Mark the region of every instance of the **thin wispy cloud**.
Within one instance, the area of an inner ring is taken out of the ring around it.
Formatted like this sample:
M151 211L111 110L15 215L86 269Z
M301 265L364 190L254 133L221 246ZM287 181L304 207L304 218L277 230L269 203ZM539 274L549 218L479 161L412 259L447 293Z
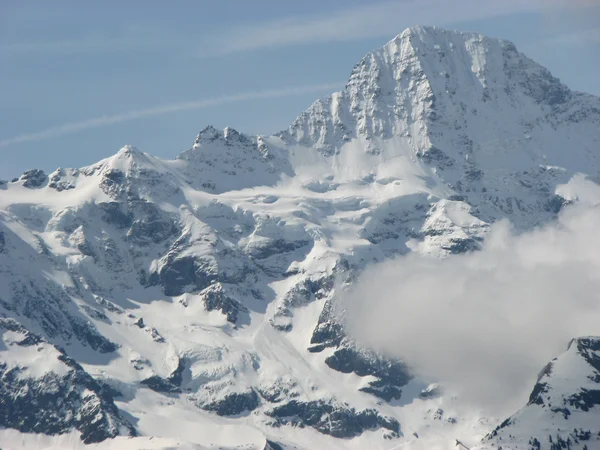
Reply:
M0 148L23 143L39 141L76 133L90 129L99 128L130 121L186 111L202 109L213 106L260 99L277 98L313 93L331 91L343 87L343 82L317 84L241 93L193 101L174 103L149 108L139 109L111 115L107 115L48 128L41 131L23 134L0 140Z
M390 38L409 26L420 24L445 26L455 23L556 7L588 6L600 0L580 0L574 4L571 0L506 0L500 1L458 0L450 2L446 0L389 0L349 7L340 4L339 10L328 13L289 16L268 21L245 24L235 24L204 34L200 31L195 37L199 49L195 54L200 57L223 56L241 52L309 44L358 41L363 39L382 37ZM146 29L141 26L125 30L115 35L92 34L85 36L76 36L66 40L35 42L13 42L0 45L0 52L7 55L24 55L36 52L69 53L128 51L142 48L155 49L178 49L190 47L190 34L182 35L172 30Z
M548 1L536 0L509 0L501 1L459 0L451 2L444 0L398 0L370 4L351 8L343 8L328 15L287 17L267 22L257 23L229 28L213 34L202 42L202 50L197 55L201 57L224 55L240 52L307 44L354 41L369 38L394 36L404 28L415 24L442 25L540 9L548 6ZM556 0L557 5L561 5L562 0Z
M562 46L579 45L600 44L600 28L596 28L594 29L588 29L570 33L559 34L548 38L543 41L543 44L548 45L558 45Z

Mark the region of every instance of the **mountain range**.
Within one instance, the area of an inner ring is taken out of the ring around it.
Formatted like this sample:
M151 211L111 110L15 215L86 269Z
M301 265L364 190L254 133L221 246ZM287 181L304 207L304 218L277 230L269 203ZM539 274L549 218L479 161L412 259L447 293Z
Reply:
M571 90L544 68L519 52L512 43L476 34L420 26L409 28L354 66L344 90L316 101L285 130L272 136L249 136L231 128L206 127L175 160L163 160L126 145L115 155L87 167L58 169L49 174L35 168L10 181L0 181L0 440L4 448L65 447L105 448L384 449L452 448L457 438L473 449L600 449L600 337L577 337L541 371L527 404L510 417L482 418L442 388L416 377L408 364L359 345L347 331L343 320L344 296L369 265L411 253L440 257L479 250L493 222L507 218L521 232L551 222L567 204L578 202L572 186L579 177L600 180L600 98Z

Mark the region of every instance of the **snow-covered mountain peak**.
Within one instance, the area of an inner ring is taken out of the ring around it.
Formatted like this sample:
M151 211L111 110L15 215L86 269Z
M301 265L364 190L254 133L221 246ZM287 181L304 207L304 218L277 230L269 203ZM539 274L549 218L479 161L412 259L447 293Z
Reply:
M406 30L382 47L369 53L355 66L343 91L317 101L309 109L299 116L282 136L287 140L318 148L326 154L335 154L343 144L355 138L371 139L398 136L414 138L412 144L416 152L425 152L431 143L425 136L429 131L428 127L450 115L453 120L459 111L463 115L475 115L482 109L501 108L516 113L524 120L533 113L535 117L544 116L568 102L571 97L570 91L544 68L520 53L511 42L487 37L477 33L450 31L434 27L417 26ZM460 122L449 125L456 128L460 126Z
M209 125L199 132L195 140L192 148L197 148L205 146L216 141L223 141L226 145L243 144L251 144L253 139L253 138L238 131L231 127L225 127L222 131L217 129L211 125Z
M492 92L482 93L486 89L511 95L510 82L514 77L515 86L538 102L545 102L551 105L564 102L569 98L569 90L546 69L520 53L512 42L488 37L478 33L453 31L427 26L417 26L407 29L382 47L366 55L352 73L351 80L356 77L371 83L379 84L383 90L390 81L409 84L427 80L435 95L452 92L450 88L468 88L472 93L474 88L478 96L484 95L483 100L493 100ZM370 67L368 71L363 70L365 66ZM453 82L447 85L449 78Z
M135 146L131 145L125 145L119 150L117 154L119 155L123 155L132 156L137 154L141 154L141 153Z
M249 142L251 139L246 135L241 133L234 129L230 127L226 127L223 131L223 135L226 142L230 143L242 143Z
M433 27L417 26L406 30L382 47L369 53L354 68L344 90L318 100L304 112L279 136L290 148L301 147L294 154L318 152L321 171L310 158L308 172L322 176L332 173L336 182L349 182L370 174L376 179L410 180L412 187L427 179L418 189L442 197L452 196L466 200L479 208L480 217L487 222L498 213L489 210L491 204L514 215L513 220L522 224L532 224L531 210L540 210L540 199L533 201L529 186L566 181L576 172L589 173L589 167L597 167L597 150L600 139L600 98L572 92L547 70L519 52L511 42L487 37L477 33L449 31ZM594 138L580 141L583 135ZM539 169L553 166L559 170ZM566 150L576 148L575 154Z
M223 133L211 125L208 125L203 129L199 132L194 142L194 147L201 145L203 143L211 142L215 140L223 137Z
M84 172L104 173L110 171L118 170L127 175L132 173L136 173L140 170L156 170L161 165L160 160L146 153L142 152L132 145L125 145L114 155L86 168L81 169Z
M264 137L250 136L239 132L231 127L227 127L221 131L211 126L206 126L197 136L191 148L181 153L177 158L175 166L185 174L188 181L197 188L211 192L222 192L230 190L267 184L273 184L278 181L282 173L290 173L286 152L281 149L271 147Z

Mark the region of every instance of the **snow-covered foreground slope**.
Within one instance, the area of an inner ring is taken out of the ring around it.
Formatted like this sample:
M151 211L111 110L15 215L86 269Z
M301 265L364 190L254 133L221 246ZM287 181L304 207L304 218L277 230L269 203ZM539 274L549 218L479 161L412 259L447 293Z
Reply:
M275 136L247 136L230 129L204 128L191 148L172 161L161 160L127 145L112 157L81 169L59 169L49 175L33 170L9 183L0 183L0 315L11 327L1 327L0 372L3 376L0 438L16 448L75 446L79 435L102 448L184 448L399 448L449 448L457 436L474 445L501 421L486 419L413 376L404 363L358 347L346 333L337 312L343 309L344 294L368 263L411 252L440 256L477 249L492 222L507 216L520 230L550 221L571 197L555 190L580 172L594 179L599 175L600 98L570 91L544 69L518 52L511 43L471 34L415 26L367 56L354 68L345 90L316 102L285 131ZM58 424L14 419L34 411L42 417L62 417ZM61 380L69 376L71 397L59 403ZM34 344L24 346L14 333L36 336ZM39 364L42 357L56 363Z
M573 340L565 353L556 358L543 368L526 406L514 415L504 421L485 438L486 445L481 448L493 448L494 444L498 447L520 449L560 449L564 448L577 449L586 448L590 449L600 448L600 376L600 337L582 337Z

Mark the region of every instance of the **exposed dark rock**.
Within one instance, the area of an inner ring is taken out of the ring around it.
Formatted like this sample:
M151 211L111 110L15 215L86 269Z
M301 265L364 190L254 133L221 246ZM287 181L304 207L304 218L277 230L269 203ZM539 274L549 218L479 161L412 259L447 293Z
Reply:
M555 106L563 104L571 98L571 93L569 89L561 83L557 78L553 77L547 69L542 69L544 70L527 73L527 80L524 85L530 95L539 103L545 103L551 106Z
M371 394L384 400L388 402L392 400L401 398L402 390L395 386L390 386L386 381L380 380L370 382L368 386L361 388L360 391Z
M165 343L166 341L164 337L160 334L156 328L152 327L148 328L145 328L155 342L161 343Z
M91 243L88 239L85 238L85 234L83 231L80 236L84 239L76 239L75 246L83 255L90 256L96 260L97 256ZM82 228L81 228L75 231L82 231Z
M399 423L393 418L380 416L376 410L370 409L359 411L345 405L334 405L322 401L302 402L294 400L279 406L265 413L276 420L273 425L309 426L324 434L339 438L351 438L361 435L364 431L385 428L396 434L400 431Z
M115 351L119 348L118 344L112 342L102 335L88 322L78 319L72 318L70 321L75 334L80 342L89 344L91 348L101 353L109 353Z
M40 286L33 284L14 283L12 287L12 303L7 305L9 310L21 314L39 324L46 337L51 339L60 337L68 342L74 337L80 342L101 353L109 353L115 351L119 346L99 333L92 323L82 316L78 315L66 308L72 300L62 291L55 289L50 285Z
M147 367L151 366L151 362L149 360L141 358L132 358L130 361L135 370L142 370Z
M27 333L25 338L17 343L17 345L25 347L36 345L42 342L42 338L32 333Z
M562 197L558 195L554 195L546 202L545 209L549 212L556 214L558 214L563 207L569 202Z
M530 442L534 448L547 448L536 444L540 442L552 430L560 432L551 436L549 449L581 448L580 446L572 447L570 443L589 440L592 436L590 430L570 428L568 424L577 425L580 418L592 409L597 410L600 405L600 389L588 382L600 384L600 338L594 337L575 338L569 343L568 350L570 356L580 358L589 364L589 372L582 371L580 380L567 368L567 374L570 383L565 384L563 380L565 366L554 362L556 358L541 370L526 407L504 421L484 439L493 440L500 446L502 438L510 435L512 425L521 422L524 414L528 417L535 416L538 423L544 425L532 427ZM594 432L599 440L600 433Z
M148 386L151 389L157 392L162 393L179 393L181 392L180 388L169 381L162 378L156 375L154 375L141 381L141 384Z
M116 314L124 314L124 310L118 306L102 297L96 296L96 302L100 305L107 309L107 310Z
M292 309L298 307L306 305L315 300L319 300L325 298L332 292L335 281L334 275L328 275L316 279L306 278L295 285L287 292L282 300L278 305L276 313L270 320L271 325L275 328L281 331L288 332L293 328L291 317L293 317L293 313Z
M288 310L281 314L281 313L274 317L269 320L270 325L274 328L279 331L285 332L289 332L293 329L293 325L290 319L284 321L280 320L285 317L289 319L291 316L291 312Z
M547 383L542 383L538 382L534 387L531 393L529 398L528 405L536 404L537 405L544 405L544 400L542 395L548 391Z
M195 144L207 143L212 142L218 139L223 138L222 132L218 130L211 125L207 125L202 131L200 131L194 143Z
M451 239L448 244L442 245L442 249L446 250L452 254L459 254L477 250L479 250L481 246L480 242L476 239L472 238L465 239Z
M105 202L97 204L98 208L102 211L102 217L104 221L119 228L127 228L131 226L133 219L131 215L123 211L123 208L121 204L117 202Z
M571 414L571 412L568 408L564 407L553 407L549 410L556 414L561 414L565 420L567 420Z
M507 419L506 419L491 432L486 438L492 438L496 436L497 436L499 431L510 426L514 423L513 419L509 418Z
M226 145L241 144L248 145L252 143L251 139L245 135L232 128L229 127L224 130L224 137Z
M99 442L123 433L130 435L136 435L134 427L122 418L109 391L93 378L78 364L66 355L59 348L55 347L59 353L58 359L69 368L64 376L49 371L39 378L30 378L21 366L9 367L0 360L0 399L0 427L14 428L22 432L35 433L42 433L50 435L67 433L74 429L81 431L81 439L86 443ZM18 345L51 345L38 336L28 331L14 320L0 318L0 330L16 331L24 335Z
M191 289L196 290L202 290L209 286L212 282L218 278L215 267L211 263L192 256L187 256L179 257L174 254L169 254L166 259L166 263L160 268L158 272L152 272L149 276L147 281L148 285L161 285L166 296L178 296Z
M587 412L588 411L595 406L600 405L600 390L591 390L583 388L578 393L568 398L569 405Z
M484 174L483 173L480 169L470 168L465 171L465 178L469 181L476 181L482 179Z
M360 376L374 376L380 379L370 383L368 387L360 389L365 392L370 393L387 401L400 398L401 392L400 388L410 381L411 377L406 366L397 360L387 360L382 358L373 352L349 347L341 347L336 350L333 355L327 358L325 362L329 367L343 373L354 373Z
M23 186L29 188L36 188L40 187L46 183L47 177L43 170L37 169L32 169L23 173L20 179L24 181Z
M5 240L4 234L1 230L0 232L0 253L3 253L5 248L6 243Z
M285 296L284 301L286 305L293 307L303 306L315 300L319 300L325 298L331 291L334 287L335 280L333 276L327 276L315 279L307 278L293 287Z
M45 335L51 339L61 337L68 342L74 337L84 345L89 345L92 349L102 353L109 353L114 351L119 347L99 333L92 323L82 316L76 315L65 307L72 301L63 291L55 289L52 285L41 286L33 284L15 283L11 285L12 295L12 303L7 305L8 309L24 316L39 324Z
M247 313L248 309L238 301L226 295L222 285L219 283L215 283L205 289L200 293L204 306L207 311L212 311L216 310L220 311L227 316L227 321L235 324L237 321L240 313Z
M102 179L100 183L100 187L106 194L112 198L118 199L125 190L124 183L126 179L124 172L118 169L110 169L104 172Z
M176 386L181 386L181 384L183 380L183 372L185 369L185 361L183 358L179 358L177 368L171 373L167 379L167 381L171 383Z
M448 167L454 166L454 160L446 155L442 150L434 146L432 146L426 150L422 152L417 154L425 163L431 165L435 165L442 169Z
M106 321L109 321L109 318L102 312L90 307L86 305L81 305L82 309L91 317L95 319Z
M263 450L285 450L285 448L279 444L275 442L268 440L267 439L266 444Z
M569 344L568 348L570 348L573 343L576 343L578 352L584 356L587 361L590 355L589 352L600 352L600 337L581 337L572 340Z
M203 403L199 405L203 410L214 412L220 416L233 416L241 414L248 411L251 411L257 408L260 402L259 396L257 394L253 389L245 392L235 392L226 395L222 398L213 402Z
M578 352L586 361L589 364L600 374L600 338L578 338L573 340L569 347L574 342L576 343ZM596 382L600 383L600 381Z
M334 312L335 306L333 300L329 299L328 298L319 317L317 325L314 330L311 339L311 346L308 351L315 352L319 352L328 347L335 347L340 344L344 337L343 327L336 319Z
M297 383L294 381L278 379L278 380L269 383L260 387L258 391L262 398L271 403L276 403L298 397L300 395Z
M51 176L49 180L48 187L56 190L60 192L66 190L74 189L76 187L72 183L67 180L63 179L66 172L62 169L59 170ZM79 172L75 169L69 169L76 174Z
M174 237L179 231L175 221L154 204L146 201L133 201L130 205L127 215L133 217L127 236L130 241L142 246L152 244L160 243L171 237Z
M24 340L34 337L37 342L42 342L43 340L42 338L34 334L29 332L25 327L15 320L11 318L4 317L0 317L0 330L4 330L19 333L24 335L24 339L18 342L18 345L23 345Z
M544 399L543 395L547 393L549 389L547 382L539 381L546 376L551 375L553 366L553 362L550 362L542 369L538 375L537 381L529 397L527 405L544 405Z
M251 256L257 259L264 259L273 255L277 255L291 252L311 244L311 241L305 240L291 241L287 241L284 239L272 239L259 246L251 247L248 251Z

